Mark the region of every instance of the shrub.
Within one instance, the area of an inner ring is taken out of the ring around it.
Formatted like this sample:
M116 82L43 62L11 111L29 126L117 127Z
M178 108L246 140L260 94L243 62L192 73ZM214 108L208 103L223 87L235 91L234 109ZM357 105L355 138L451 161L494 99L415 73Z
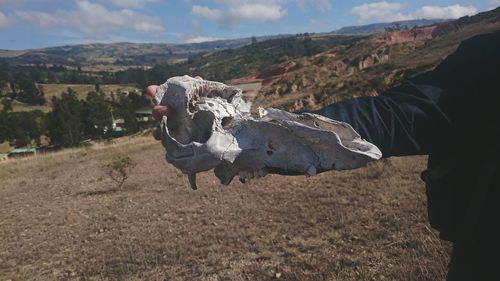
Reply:
M107 175L117 184L117 188L121 190L125 181L129 178L130 170L136 166L136 163L128 156L123 155L119 155L114 157L111 161L104 166Z

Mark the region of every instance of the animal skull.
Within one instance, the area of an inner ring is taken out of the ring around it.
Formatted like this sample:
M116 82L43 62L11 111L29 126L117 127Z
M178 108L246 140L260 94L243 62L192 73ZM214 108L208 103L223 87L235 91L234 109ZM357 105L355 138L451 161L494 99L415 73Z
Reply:
M270 172L275 173L313 176L319 172L333 169L342 170L358 168L373 160L381 158L382 154L376 146L362 139L358 133L348 124L310 113L296 114L272 108L266 109L259 108L259 116L251 116L250 111L250 103L243 101L241 89L217 82L207 81L186 76L169 78L167 82L157 88L155 99L158 104L169 106L172 112L171 116L163 118L160 124L160 136L166 151L166 160L189 176L191 187L196 190L195 174L214 168L215 175L227 186L237 174L243 182L257 176L263 176Z

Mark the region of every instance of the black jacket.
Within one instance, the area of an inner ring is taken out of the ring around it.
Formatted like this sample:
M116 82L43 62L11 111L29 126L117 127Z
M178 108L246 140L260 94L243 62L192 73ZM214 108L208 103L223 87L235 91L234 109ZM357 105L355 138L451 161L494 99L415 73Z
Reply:
M375 97L365 97L333 104L315 112L333 119L348 122L364 138L378 146L385 157L424 154L429 154L428 169L421 174L426 184L429 221L433 227L440 231L440 237L454 243L448 280L500 280L500 271L496 269L500 247L500 32L493 33L477 36L462 42L457 50L432 71L420 75Z
M375 97L364 97L333 104L315 112L333 119L349 123L362 137L378 146L385 157L395 156L429 154L428 169L422 173L422 178L426 183L428 199L428 212L431 225L440 231L443 239L454 241L459 227L470 205L486 162L499 148L498 128L500 124L500 31L474 37L463 42L457 50L432 71L420 75ZM495 219L500 220L499 212ZM494 179L487 179L492 184Z

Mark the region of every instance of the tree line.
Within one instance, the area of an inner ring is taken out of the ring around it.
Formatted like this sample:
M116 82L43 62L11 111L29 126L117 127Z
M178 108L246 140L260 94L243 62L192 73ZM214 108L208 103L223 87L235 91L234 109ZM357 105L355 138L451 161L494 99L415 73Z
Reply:
M42 72L37 70L37 68L31 68L26 71L13 71L12 67L5 63L0 63L0 93L7 92L4 95L30 105L42 105L46 103L43 91L36 86L36 81L40 81L42 78Z
M80 100L74 90L68 88L60 97L54 96L51 101L52 105L52 112L45 113L39 110L23 112L14 112L12 106L12 100L6 97L1 100L3 107L0 113L0 143L7 141L17 147L31 146L33 145L40 146L44 137L48 138L50 144L57 147L68 147L77 146L87 139L104 139L116 136L113 127L113 119L120 118L124 120L124 129L127 134L135 133L149 124L138 123L135 112L138 107L149 105L150 100L143 95L133 93L109 97L100 91L89 92L84 100Z

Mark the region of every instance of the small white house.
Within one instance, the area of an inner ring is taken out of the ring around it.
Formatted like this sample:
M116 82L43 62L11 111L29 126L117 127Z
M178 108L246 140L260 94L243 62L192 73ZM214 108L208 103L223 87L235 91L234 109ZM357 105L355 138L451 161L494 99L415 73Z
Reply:
M29 156L36 155L36 149L34 148L17 148L12 150L7 154L8 158L20 157L24 157Z

